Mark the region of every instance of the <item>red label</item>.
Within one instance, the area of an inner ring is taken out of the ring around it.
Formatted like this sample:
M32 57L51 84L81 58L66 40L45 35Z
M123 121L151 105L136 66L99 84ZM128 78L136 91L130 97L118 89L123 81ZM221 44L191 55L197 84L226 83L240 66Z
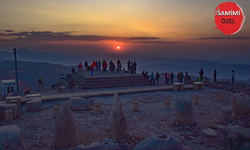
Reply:
M238 4L231 2L224 2L226 3L222 3L216 8L215 13L216 13L214 22L215 24L214 28L221 30L224 34L228 35L232 35L235 34L240 31L244 23L245 17L242 9Z

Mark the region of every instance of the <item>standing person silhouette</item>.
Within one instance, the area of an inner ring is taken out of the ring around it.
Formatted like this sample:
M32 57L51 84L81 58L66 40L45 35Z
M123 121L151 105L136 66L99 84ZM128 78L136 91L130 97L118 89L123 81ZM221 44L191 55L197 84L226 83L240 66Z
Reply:
M214 70L214 82L216 82L217 72L218 71Z
M155 80L157 80L157 85L159 85L159 81L160 75L157 71Z
M234 84L235 77L235 73L233 69L232 72L232 76L231 74L232 82Z
M204 73L204 72L201 68L199 74L200 74L200 78L202 81Z
M39 87L38 85L38 90L36 91L39 91L41 86L41 90L42 92L43 90L43 81L41 77L39 77L38 81Z

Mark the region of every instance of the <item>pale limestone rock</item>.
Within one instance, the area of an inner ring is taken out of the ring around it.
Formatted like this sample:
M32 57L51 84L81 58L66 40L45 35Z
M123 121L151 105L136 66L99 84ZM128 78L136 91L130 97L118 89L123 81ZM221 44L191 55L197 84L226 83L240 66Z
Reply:
M164 150L183 150L183 146L181 142L176 138L172 136L168 135L162 135L164 136L153 137L151 136L143 140L139 143L137 144L133 150L159 150L157 149Z
M42 106L42 101L40 97L32 97L26 100L26 111L29 112L33 112L40 111Z
M209 128L207 129L203 129L204 136L205 135L208 137L217 137L217 135L215 131Z
M10 149L11 150L21 150L21 132L19 127L15 125L7 125L5 126L1 126L0 129L0 150Z
M122 104L117 93L115 93L114 96L114 100L113 107L111 111L111 113L109 119L109 127L111 131L111 135L112 139L119 141L125 138L127 133L127 124L126 117L123 111Z
M177 122L178 120L181 124L188 125L195 125L194 108L193 108L191 100L180 99L176 101L175 108L175 115Z
M236 95L235 93L232 97L232 107L233 111L236 116L242 115L246 115L250 113L250 99L248 95L236 93Z
M89 110L93 110L94 108L95 103L94 99L87 99L79 97L71 97L68 102L68 104L70 107L72 111L76 111Z
M72 112L67 104L68 103L63 103L60 107L60 109L57 116L55 126L55 144L56 148L68 148L75 147L77 143L76 142L76 132L75 121Z

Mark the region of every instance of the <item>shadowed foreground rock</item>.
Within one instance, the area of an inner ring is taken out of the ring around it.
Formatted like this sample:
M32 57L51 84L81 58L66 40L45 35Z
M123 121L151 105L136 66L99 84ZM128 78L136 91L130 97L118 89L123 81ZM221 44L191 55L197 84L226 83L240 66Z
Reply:
M72 111L79 111L86 110L90 110L94 109L95 102L94 99L87 99L79 97L71 97L68 102L68 104Z
M233 111L236 116L242 115L246 115L250 113L250 99L248 95L236 93L236 95L235 93L232 97L232 107Z
M58 113L58 115L56 119L55 128L55 144L56 148L68 148L75 147L77 143L76 142L76 131L74 118L72 112L66 102L65 104L62 104Z
M137 144L133 150L183 150L183 147L181 142L177 139L172 136L168 135L161 135L163 136L153 137L151 136L149 137Z
M20 150L21 148L21 133L19 127L15 125L7 125L5 126L1 126L0 129L0 150Z
M119 141L125 138L127 133L127 124L126 117L123 111L122 104L117 93L115 93L114 96L114 101L113 106L109 119L109 126L111 131L111 135L112 139Z
M100 150L101 147L101 143L99 142L96 142L92 143L93 144L87 146L81 145L77 145L75 149L76 150Z
M117 141L113 139L110 139L106 138L102 140L104 141L101 142L101 150L119 150L119 146Z
M195 125L194 110L194 108L193 108L191 100L180 99L176 101L175 108L175 116L177 121L178 121L183 125Z

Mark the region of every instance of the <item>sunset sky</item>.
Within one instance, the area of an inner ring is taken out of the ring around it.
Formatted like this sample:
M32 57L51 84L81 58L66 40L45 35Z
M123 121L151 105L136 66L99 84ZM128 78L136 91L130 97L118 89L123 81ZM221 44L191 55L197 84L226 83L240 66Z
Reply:
M225 35L219 30L214 28L214 21L215 9L219 4L228 1L220 0L137 0L128 0L124 1L118 0L48 0L39 1L33 0L2 0L0 3L0 51L12 51L13 48L26 48L33 51L40 50L50 52L54 52L69 53L73 55L108 56L146 57L153 57L180 58L211 60L217 60L227 63L243 63L250 64L249 58L250 54L250 0L230 0L241 6L245 15L245 22L242 29L234 35ZM117 46L121 47L117 51Z

